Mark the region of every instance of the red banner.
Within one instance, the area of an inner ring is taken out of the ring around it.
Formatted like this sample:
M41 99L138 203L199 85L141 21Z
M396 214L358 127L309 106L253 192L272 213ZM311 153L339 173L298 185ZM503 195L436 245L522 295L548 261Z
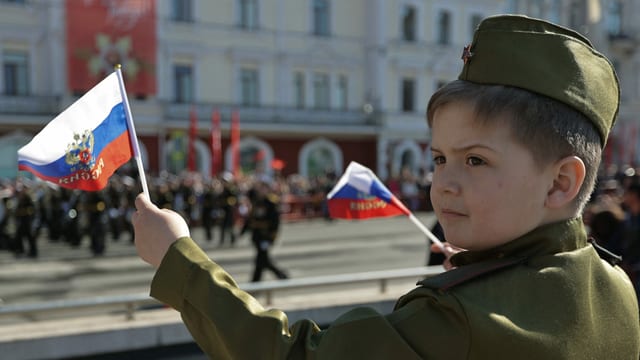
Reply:
M68 76L68 89L74 93L84 93L113 71L115 65L120 64L128 92L137 95L151 95L156 93L155 71L156 55L156 34L155 1L151 0L66 0L66 28Z
M220 169L221 162L222 156L221 151L221 139L220 118L220 114L217 109L212 112L211 137L211 155L212 153L211 161L212 159L211 168L211 175L212 177L219 173Z
M239 144L240 140L239 115L237 110L232 111L231 128L231 151L232 173L236 178L239 174L240 167Z

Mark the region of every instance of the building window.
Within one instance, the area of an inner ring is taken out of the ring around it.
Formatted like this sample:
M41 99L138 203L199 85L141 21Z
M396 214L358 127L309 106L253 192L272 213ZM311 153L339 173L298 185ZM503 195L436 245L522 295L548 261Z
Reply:
M172 20L179 22L193 22L193 5L192 0L172 0Z
M244 68L240 70L241 104L247 106L259 106L259 87L258 70L251 68Z
M177 103L188 103L194 101L193 91L194 87L193 76L193 70L191 65L174 65L174 98Z
M330 148L319 146L309 151L308 156L305 160L306 160L307 164L307 176L313 178L326 176L329 172L333 171L336 167L334 159L334 155Z
M4 91L6 95L23 96L29 94L28 67L28 55L23 52L5 52L3 56L4 86Z
M470 20L470 39L472 39L476 29L482 20L483 18L484 17L480 14L472 14Z
M341 75L338 77L337 96L337 107L342 110L346 110L348 107L348 80L346 75Z
M329 14L329 4L328 0L313 0L313 34L319 36L328 36L329 34L330 17Z
M305 108L305 76L303 72L296 72L294 75L294 102L296 108Z
M446 45L450 44L451 38L450 40L451 24L451 16L449 11L444 10L439 12L438 19L438 23L437 40L438 44L442 45Z
M329 74L319 73L315 73L313 82L314 86L314 107L318 109L328 109L330 106L330 97L329 78Z
M299 153L299 170L300 174L309 178L329 176L333 177L336 171L342 171L342 163L343 155L339 146L332 141L322 138L316 138L303 145Z
M413 42L416 40L416 26L417 28L416 21L417 16L416 13L416 7L408 5L403 7L402 22L402 28L403 40Z
M239 0L239 27L246 29L256 29L258 26L258 5L257 0Z
M401 102L402 100L401 108L403 112L415 112L415 100L414 102L415 94L415 80L408 78L403 78L401 86Z
M621 1L610 1L607 6L607 10L606 23L607 30L610 37L619 37L623 34L622 27L622 17L623 5Z

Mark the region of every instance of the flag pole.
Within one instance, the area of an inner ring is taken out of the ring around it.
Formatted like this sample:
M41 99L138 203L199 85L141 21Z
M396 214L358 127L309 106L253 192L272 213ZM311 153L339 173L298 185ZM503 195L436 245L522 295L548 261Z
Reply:
M122 76L121 65L119 64L115 66L117 74L121 95L125 105L125 110L129 132L135 160L137 164L141 185L144 193L149 201L150 197L141 157L139 145L134 125L127 94L125 90L124 82Z
M409 219L427 236L429 240L435 244L439 248L444 251L444 246L442 242L427 228L420 222L414 214L410 212L409 215Z

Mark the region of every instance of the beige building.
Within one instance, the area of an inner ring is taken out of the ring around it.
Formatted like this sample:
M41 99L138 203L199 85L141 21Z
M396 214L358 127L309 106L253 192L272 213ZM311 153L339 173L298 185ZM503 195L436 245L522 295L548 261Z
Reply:
M16 150L81 94L71 80L76 74L111 65L114 50L125 72L151 72L154 82L153 91L128 94L145 165L152 174L164 170L178 172L185 168L185 135L189 126L189 111L194 108L198 115L197 168L205 174L211 174L210 120L213 109L221 112L223 167L231 169L229 138L231 111L238 110L241 126L241 165L245 172L262 171L270 174L272 161L280 158L286 165L282 172L313 176L332 169L340 173L352 159L371 167L383 180L399 173L404 166L415 173L430 166L428 135L424 114L428 98L440 85L455 78L461 66L461 49L470 42L474 27L485 16L505 12L530 14L571 26L587 34L601 51L610 56L619 72L623 99L618 128L608 154L610 162L637 162L635 131L639 112L640 84L635 21L640 13L640 0L526 0L445 0L108 0L0 0L0 85L0 177L16 176ZM150 65L136 58L136 51L148 44L125 36L97 37L84 66L69 66L82 51L74 40L83 34L69 24L90 20L91 11L100 8L111 25L123 30L151 17L154 25L148 35L155 45Z

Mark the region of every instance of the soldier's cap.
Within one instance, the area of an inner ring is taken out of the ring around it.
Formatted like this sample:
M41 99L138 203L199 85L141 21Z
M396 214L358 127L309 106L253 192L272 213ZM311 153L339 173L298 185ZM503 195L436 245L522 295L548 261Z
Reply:
M582 35L570 29L542 20L519 15L498 15L486 18L478 26L474 34L473 42L464 49L462 57L464 65L458 79L481 84L504 85L516 87L549 97L568 105L584 114L595 126L601 137L601 144L603 148L618 113L620 96L618 80L612 65L606 57L594 49L590 41Z

